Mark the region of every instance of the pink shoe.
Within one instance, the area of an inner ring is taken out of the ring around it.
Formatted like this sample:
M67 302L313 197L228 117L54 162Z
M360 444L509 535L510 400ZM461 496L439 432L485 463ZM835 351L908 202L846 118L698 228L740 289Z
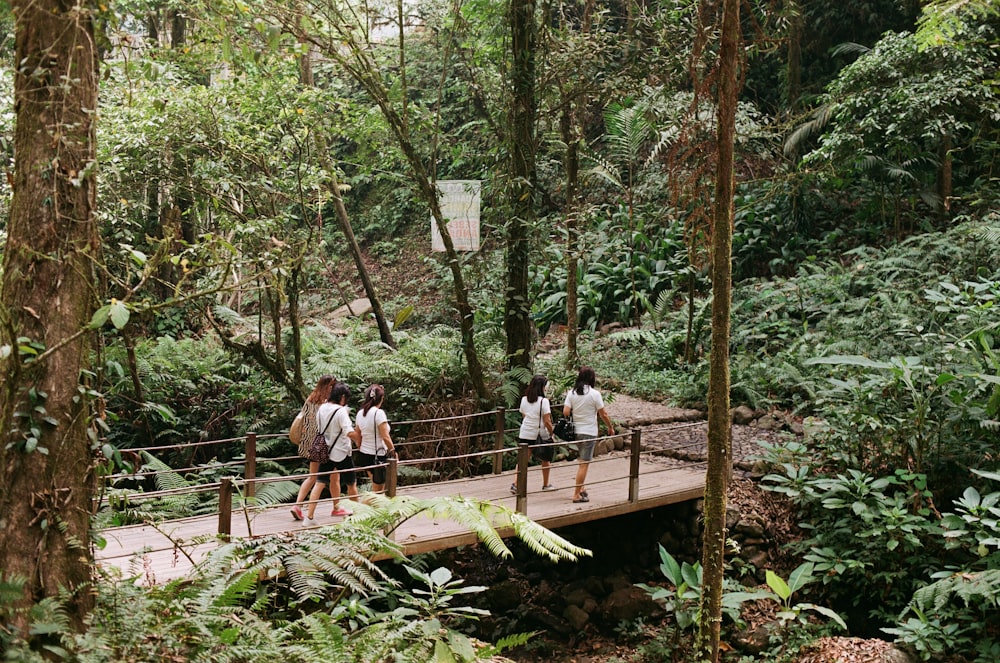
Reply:
M343 516L345 517L351 515L351 512L339 507L331 511L331 516Z
M303 520L304 516L302 510L297 504L292 507L291 513L295 521Z

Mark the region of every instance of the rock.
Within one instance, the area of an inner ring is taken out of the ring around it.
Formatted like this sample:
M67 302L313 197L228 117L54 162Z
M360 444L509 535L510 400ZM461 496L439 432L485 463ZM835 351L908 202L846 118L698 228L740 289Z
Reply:
M590 615L581 608L574 605L569 605L564 611L562 616L572 630L578 632L582 631L590 619Z
M360 298L338 308L332 313L332 317L336 318L357 317L362 317L366 316L372 312L372 306L370 301L366 298Z
M746 425L755 419L755 412L747 406L742 405L732 409L731 416L732 423L738 425Z
M579 631L566 619L550 613L546 610L531 610L529 622L533 629L536 624L544 630L550 630L564 636L569 636Z
M747 560L750 565L759 570L763 569L767 564L768 560L768 556L765 551L761 551L751 557Z
M795 421L789 422L788 428L790 432L797 436L804 436L805 432L805 428L803 424Z
M504 611L516 608L522 603L522 596L520 587L514 582L509 580L493 584L486 593L487 600L491 606L491 610Z
M616 624L622 621L631 621L641 617L649 617L662 612L662 608L653 600L648 593L639 587L629 586L629 587L616 590L607 597L601 607L602 616L608 623Z
M883 653L880 663L917 663L918 659L907 652L894 646Z
M740 521L741 515L739 509L736 507L731 505L727 505L725 519L725 527L730 530L734 529Z
M749 540L745 543L750 543L749 539L763 540L765 533L763 526L758 522L743 520L736 525L735 532L743 535Z
M769 430L773 431L780 430L783 424L777 418L772 415L765 415L756 420L756 427L762 430Z
M582 588L578 588L570 591L564 595L567 604L573 605L581 608L588 600L593 601L593 596L586 590Z
M621 572L617 572L606 581L607 586L609 587L611 592L627 588L632 587L633 583L623 574Z

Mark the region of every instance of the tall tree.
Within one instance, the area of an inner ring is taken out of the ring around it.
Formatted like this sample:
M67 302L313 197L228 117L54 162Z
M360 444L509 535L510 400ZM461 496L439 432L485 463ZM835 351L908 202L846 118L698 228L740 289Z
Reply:
M12 4L15 21L15 115L13 193L0 289L0 438L0 522L0 568L6 577L23 579L22 607L64 589L70 592L70 614L79 624L91 606L89 532L94 475L94 456L88 431L88 399L80 378L88 355L86 329L96 306L94 264L99 245L94 213L96 196L94 123L97 105L97 62L91 2L87 0L16 0ZM25 630L27 613L16 626Z
M732 268L731 260L734 189L735 119L738 98L739 18L739 0L723 0L717 95L717 142L718 150L712 233L712 322L708 406L708 460L704 515L705 519L702 556L703 580L696 660L717 663L719 658L722 589L724 570L726 497L731 470L731 439L729 354Z
M512 56L511 88L511 130L509 134L512 183L512 216L507 225L507 240L506 255L507 277L505 308L506 353L509 368L528 367L530 363L531 329L530 302L528 296L528 231L535 219L535 154L537 145L535 134L536 101L535 96L535 56L537 36L534 0L511 0L509 14Z

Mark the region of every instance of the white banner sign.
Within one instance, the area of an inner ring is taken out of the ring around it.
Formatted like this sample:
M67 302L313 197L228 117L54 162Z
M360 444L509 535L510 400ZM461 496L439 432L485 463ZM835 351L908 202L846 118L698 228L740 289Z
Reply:
M436 182L440 193L440 204L455 250L460 251L478 251L480 247L480 194L481 180L445 180ZM436 222L432 217L431 221L432 251L444 251L444 245Z

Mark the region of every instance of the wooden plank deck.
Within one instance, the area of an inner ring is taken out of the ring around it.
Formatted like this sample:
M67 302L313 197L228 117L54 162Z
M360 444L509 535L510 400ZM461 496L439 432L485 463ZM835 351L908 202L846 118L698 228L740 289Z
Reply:
M528 475L527 516L550 529L611 517L703 497L706 470L702 467L672 467L644 461L640 463L638 501L628 502L628 483L629 455L625 454L596 457L589 469L587 487L590 498L588 503L575 504L571 500L577 465L574 461L552 465L550 482L558 489L542 492L540 467L531 466ZM218 515L163 522L159 529L146 525L108 529L101 532L108 544L95 555L99 565L120 568L127 577L141 576L144 583L160 583L184 576L191 567L191 561L175 549L173 541L187 542L188 555L196 562L217 545ZM517 473L511 472L416 486L401 486L396 494L424 498L443 495L458 495L496 502L515 509L516 497L509 492ZM394 536L409 555L476 543L476 536L452 521L417 517L403 524ZM234 509L232 516L232 538L302 531L306 527L291 518L287 504L267 509L253 510ZM320 527L343 521L330 515L330 500L326 499L317 505L316 518ZM192 541L202 541L192 548Z

